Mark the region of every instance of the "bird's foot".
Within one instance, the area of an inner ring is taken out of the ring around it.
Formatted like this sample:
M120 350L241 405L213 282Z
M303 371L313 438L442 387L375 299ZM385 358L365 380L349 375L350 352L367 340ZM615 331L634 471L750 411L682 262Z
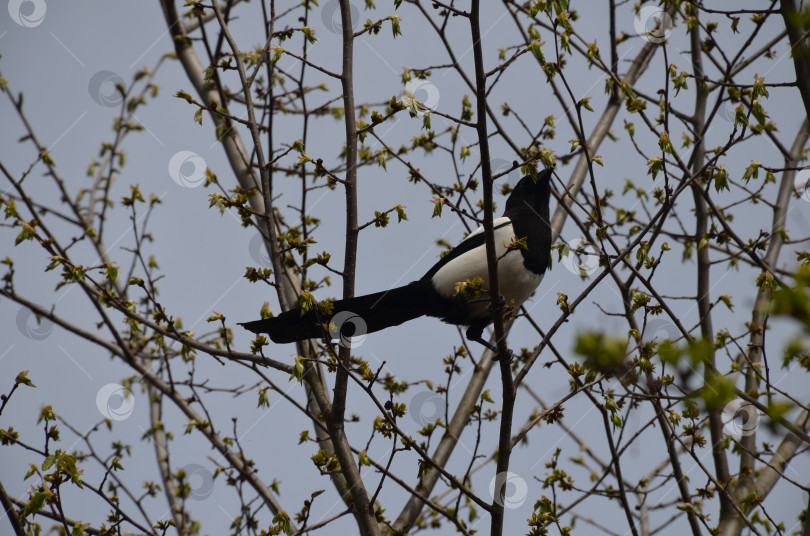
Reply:
M506 300L503 295L499 295L497 300L495 304L490 303L487 309L490 313L495 313L502 314L506 308Z
M513 351L507 347L505 356L508 360L508 363L511 365L514 361L516 357ZM494 354L493 357L493 361L500 361L500 355L497 351L497 347L493 349Z
M471 336L469 330L467 334L469 339L482 345L488 349L493 353L493 360L500 360L500 355L497 346L494 345L483 339L481 335L476 336ZM507 348L506 351L506 355L509 360L510 365L515 357L514 353L511 349Z

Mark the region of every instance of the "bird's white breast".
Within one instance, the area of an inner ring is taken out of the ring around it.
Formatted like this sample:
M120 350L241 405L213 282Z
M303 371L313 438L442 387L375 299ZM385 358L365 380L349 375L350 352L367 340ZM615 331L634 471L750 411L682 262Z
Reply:
M498 266L498 274L499 290L506 300L507 304L514 302L515 306L522 304L534 291L540 283L543 277L530 271L524 266L522 254L517 250L506 252L505 247L516 237L508 217L500 217L493 222L495 227L506 224L495 230L496 256L501 257ZM449 298L456 296L456 284L477 277L482 278L484 282L483 289L489 290L489 282L486 255L486 249L483 245L457 257L437 271L432 278L433 285L442 296ZM470 234L467 239L484 231L481 226Z

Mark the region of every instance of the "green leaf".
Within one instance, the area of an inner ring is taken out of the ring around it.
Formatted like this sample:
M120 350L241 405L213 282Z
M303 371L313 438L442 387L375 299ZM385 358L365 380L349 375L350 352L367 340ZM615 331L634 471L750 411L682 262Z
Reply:
M745 113L744 109L743 104L737 106L735 113L735 127L740 126L744 126L742 127L748 126L748 119Z
M392 16L388 18L391 20L393 37L395 38L402 34L401 27L400 22L401 24L401 17L397 16Z
M659 357L662 362L670 365L677 366L678 362L684 351L684 348L675 344L669 339L665 339L659 343L657 348Z
M751 95L754 100L758 99L761 95L768 99L769 94L764 84L764 77L757 77L755 74Z
M587 110L592 112L594 111L590 104L591 97L587 97L578 101L578 105L585 108Z
M316 301L313 295L309 291L303 290L299 298L299 306L301 310L300 314L303 318L304 315L315 307Z
M300 433L298 444L300 444L299 445L309 440L310 440L309 430L305 430Z
M740 500L740 504L744 513L747 514L751 512L751 510L759 504L761 500L756 492L751 492Z
M654 180L659 172L663 169L663 159L660 157L656 157L648 160L648 175L651 174Z
M225 316L218 312L214 311L212 315L207 318L207 322L223 321L225 320Z
M423 113L423 122L422 129L430 131L431 127L430 111L426 110Z
M743 176L743 180L748 181L752 178L757 180L758 176L759 170L762 164L760 161L754 161L752 160L750 165L746 169Z
M765 413L771 421L776 422L783 421L787 413L796 407L791 401L773 401L767 405Z
M771 289L769 290L774 290L777 288L777 284L774 278L772 273L769 271L765 271L758 276L756 282L758 287L762 290Z
M768 116L758 99L753 100L751 109L752 113L757 120L760 125L764 124Z
M674 154L673 146L670 140L667 132L666 131L661 134L659 141L659 146L663 153Z
M20 220L20 224L23 228L23 231L20 232L16 238L15 243L15 247L24 241L33 239L37 236L35 230L36 220L32 220L32 224L27 223L23 220Z
M728 181L728 172L723 168L723 164L718 164L714 174L714 185L717 192L719 192L724 189L729 190Z
M578 335L574 346L574 353L585 357L585 367L600 372L608 372L625 360L627 349L627 340L623 337L610 337L600 333L589 332Z
M267 391L268 387L264 386L259 389L259 398L258 402L257 407L258 408L263 406L269 408L270 406L269 399L267 395Z
M32 387L37 388L30 379L29 379L27 375L29 371L25 370L19 373L15 379L15 384L23 384Z
M48 495L46 492L36 492L26 504L22 511L21 516L23 519L29 515L38 513L44 505Z
M300 383L304 382L303 381L304 365L304 357L298 356L294 356L295 363L293 369L290 380L295 379Z
M273 518L272 522L275 524L275 528L282 531L286 534L290 535L292 531L290 518L286 511L281 511Z
M545 65L547 63L544 56L543 52L542 47L545 43L538 40L540 39L536 39L527 47L528 51L532 52L535 57L541 65Z
M38 469L37 465L33 464L30 464L29 469L25 475L23 480L26 480L32 476L36 473Z
M309 27L303 27L301 30L310 44L315 44L317 40L316 36L315 38L315 33L313 29Z
M405 207L401 205L397 205L393 208L397 213L398 218L398 222L396 223L399 223L404 220L406 221L408 220L407 215L404 209Z
M738 29L738 25L740 21L740 17L730 17L732 18L731 29L733 33L739 33Z
M114 283L117 277L118 273L118 268L112 264L108 264L105 268L105 272L106 278L111 282L109 283Z
M282 55L286 50L276 45L273 49L273 55L271 59L271 64L275 64L280 59Z
M56 455L52 454L48 456L47 456L45 460L43 462L41 467L43 471L48 471L54 464L56 460Z
M180 90L175 93L175 97L184 99L185 100L189 103L194 103L194 100L191 94L183 90Z
M736 387L733 379L717 372L712 369L707 369L705 377L706 377L704 385L700 391L700 395L709 411L722 409L732 400L736 397Z
M441 217L442 213L442 208L445 203L445 199L440 197L436 197L438 198L434 198L434 208L433 212L432 217Z

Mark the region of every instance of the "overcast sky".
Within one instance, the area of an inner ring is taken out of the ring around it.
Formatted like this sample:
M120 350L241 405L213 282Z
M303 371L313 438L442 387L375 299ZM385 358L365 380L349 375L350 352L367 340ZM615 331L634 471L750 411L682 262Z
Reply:
M10 0L9 13L0 13L0 70L12 93L24 92L27 117L73 192L92 183L85 172L101 143L112 138L111 125L119 104L111 86L121 79L128 85L137 69L152 67L172 47L158 2L25 2L21 19L18 0ZM207 208L209 190L172 179L172 158L183 150L198 155L228 189L236 184L207 115L201 128L192 121L194 109L172 95L181 89L194 93L178 62L164 63L156 78L162 93L135 115L146 130L126 139L127 164L114 187L113 200L122 197L133 183L163 200L150 225L156 241L148 246L166 276L159 284L161 302L190 329L202 334L212 328L204 321L214 310L223 313L230 323L255 319L264 300L278 311L273 292L242 280L245 267L267 263L252 231L243 229L237 217ZM132 373L102 351L58 328L38 328L15 303L0 301L3 326L0 341L0 391L7 392L16 373L27 369L38 388L18 391L0 426L12 425L36 445L36 418L42 404L51 404L82 433L100 421L113 385ZM428 189L408 183L403 169L391 163L387 169L367 168L360 170L360 222L399 203L406 206L409 221L363 232L359 248L357 293L372 292L418 279L439 257L439 237L456 244L465 230L453 215L433 219ZM255 392L246 397L211 394L213 413L220 429L229 431L229 417L238 415L243 442L257 460L264 481L281 480L281 502L293 513L315 489L328 489L314 517L334 515L342 509L330 483L314 475L311 446L297 447L298 434L312 425L274 393L271 408L256 409ZM381 103L402 92L402 67L426 67L449 62L438 41L424 27L419 15L406 6L401 9L403 36L394 41L387 27L379 36L359 39L356 46L356 101ZM374 367L386 361L386 372L407 380L443 378L442 359L459 340L456 328L424 317L384 333L369 335L357 351ZM42 273L48 261L39 245L29 242L12 249L15 231L1 228L0 258L10 255L17 265L16 282L20 293L88 327L95 320L83 294L72 287L54 291L58 273ZM200 467L196 514L204 521L203 533L223 534L239 511L229 489L221 482L209 483L213 455L195 436L180 436L183 418L167 406L165 420L176 426L172 465ZM493 108L506 100L532 126L553 114L558 118L559 134L551 144L559 155L567 153L572 135L563 121L564 114L528 54L525 62L508 71L493 97ZM535 499L540 496L545 463L556 447L576 448L558 428L545 426L529 435L529 447L516 449L511 468L528 484L526 504L507 513L508 532L523 530ZM159 479L151 447L138 440L149 425L145 395L137 390L134 403L111 433L96 434L101 451L116 437L134 445L141 458L124 461L135 493L142 479ZM608 283L595 291L553 339L559 350L569 356L575 334L587 328L626 334L624 323L601 314L595 304L618 311L619 296ZM754 296L753 272L736 273L714 267L712 295L732 294L742 314L716 310L715 325L740 331ZM344 207L339 193L313 195L309 209L324 221L316 234L316 251L329 250L337 267L342 261ZM0 97L0 161L15 174L23 173L37 157L30 144L16 142L25 132L7 97ZM645 165L628 144L605 142L600 150L606 166L597 170L600 181L620 192L626 178L651 185ZM575 297L586 285L563 265L556 264L526 308L546 328L559 316L555 303L558 291ZM319 39L310 56L314 61L339 69L339 37L334 31L335 0L327 0L309 22ZM438 110L459 115L462 96L470 93L456 75L437 72L416 96ZM514 45L513 22L492 4L486 5L485 62L496 65L498 47ZM766 109L783 132L794 133L805 116L795 91L772 91ZM0 478L14 496L21 498L32 483L21 478L34 458L21 449L4 448ZM342 143L343 124L322 118L310 136L306 152L337 160ZM595 433L595 445L603 445L600 416L584 398L566 403L566 422L585 438ZM785 339L796 328L776 322L767 342L774 381L789 391L807 383L777 366ZM225 368L205 356L197 356L198 373L220 386L251 385L256 378L230 363ZM534 367L528 383L551 403L568 393L568 379L559 368ZM571 68L571 80L582 96L591 96L596 114L585 115L586 129L596 120L603 100L604 77L596 71ZM126 212L118 207L106 233L108 246L123 267L129 257L121 248L133 246ZM643 476L664 451L658 435L652 435L653 444L630 446L630 458L640 462L626 468L630 483ZM689 295L694 287L694 264L663 266L661 277L675 294ZM589 6L578 26L607 50L606 6ZM753 159L781 165L776 150L763 138L759 145L748 144L728 171L738 173ZM374 414L361 394L351 390L347 410L364 418L347 428L362 445ZM421 120L403 116L377 130L395 146L420 133ZM777 486L771 508L777 518L794 521L803 498ZM413 153L423 172L442 185L451 182L449 159ZM231 29L244 50L260 43L263 35L255 17L245 15ZM787 221L797 237L810 234L810 202L795 200ZM27 180L44 203L57 204L58 195L40 163ZM740 233L767 226L768 207L760 206L737 211ZM795 77L783 42L767 76L768 81L791 81ZM71 498L68 510L74 518L98 522L99 505L80 495ZM448 468L461 475L476 440L469 428ZM427 417L435 417L434 399L419 385L405 397ZM527 322L518 322L509 339L512 349L539 342ZM653 95L661 76L663 58L658 54L642 82ZM398 513L404 497L394 485L380 496L390 515ZM686 45L682 27L673 32L670 63L689 64L677 47ZM789 474L804 483L810 470L810 458L805 454L790 466ZM727 117L710 134L709 148L723 142L733 126ZM413 457L402 456L394 466L413 483L417 469ZM536 405L521 391L515 423L522 423ZM363 13L360 0L356 14L374 19L393 13L393 3L379 0L377 13ZM483 494L495 468L489 466L472 480ZM293 345L270 348L272 358L291 362ZM690 328L698 317L689 301L678 311ZM635 57L643 42L639 38L622 48L623 60ZM461 393L471 370L467 362L463 373L453 381L454 395ZM278 376L293 397L304 400L303 387ZM634 20L628 5L619 28L634 35ZM460 54L468 48L466 31L452 30ZM249 335L235 327L236 345L246 351ZM645 408L628 425L627 434L649 417ZM487 386L499 402L499 380L495 372ZM84 448L67 433L60 449ZM86 266L96 261L91 250L76 251ZM570 222L561 235L566 242L579 237ZM509 162L514 158L498 143L494 154ZM462 129L463 145L476 140L474 131ZM405 427L412 432L422 426L415 414ZM383 457L389 445L377 442L372 453ZM339 295L339 283L318 297ZM487 427L488 439L496 437L497 423ZM473 54L463 53L460 61L470 67ZM443 119L433 116L433 129L442 130ZM293 69L295 62L285 56L281 66ZM741 25L742 39L752 24L744 20ZM310 70L312 85L325 80ZM489 519L474 526L486 534ZM292 179L278 191L292 193ZM616 503L593 502L615 510ZM494 440L481 450L490 455ZM559 171L566 181L571 167ZM330 81L331 97L340 94ZM691 227L687 205L682 213ZM252 3L237 8L252 11ZM613 126L621 129L622 115Z

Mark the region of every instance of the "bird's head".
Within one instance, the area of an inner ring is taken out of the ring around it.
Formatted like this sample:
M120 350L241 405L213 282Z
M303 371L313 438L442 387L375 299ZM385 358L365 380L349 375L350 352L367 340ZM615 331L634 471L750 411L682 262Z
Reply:
M536 179L529 175L524 176L517 184L514 188L506 202L506 211L523 208L527 205L536 210L547 212L550 194L551 170L545 169L537 174Z

